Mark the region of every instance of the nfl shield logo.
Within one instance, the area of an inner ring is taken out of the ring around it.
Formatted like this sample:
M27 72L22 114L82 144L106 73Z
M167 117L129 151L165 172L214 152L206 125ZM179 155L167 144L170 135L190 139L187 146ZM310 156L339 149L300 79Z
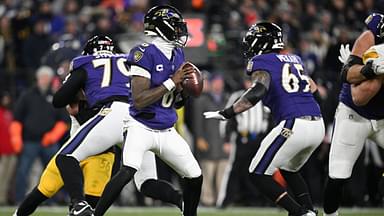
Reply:
M139 51L135 51L134 56L134 61L136 62L140 61L143 56L143 52Z

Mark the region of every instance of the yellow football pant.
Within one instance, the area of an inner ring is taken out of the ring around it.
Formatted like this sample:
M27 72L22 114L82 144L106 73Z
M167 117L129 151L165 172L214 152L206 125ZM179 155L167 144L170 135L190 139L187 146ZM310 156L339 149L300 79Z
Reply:
M84 178L84 193L88 195L100 197L106 185L111 178L113 162L114 162L114 153L110 152L105 153L90 157L80 162L80 166L82 170ZM46 197L50 198L60 190L63 186L63 181L60 174L55 162L56 156L50 160L47 166L42 175L38 186L38 190L43 193Z

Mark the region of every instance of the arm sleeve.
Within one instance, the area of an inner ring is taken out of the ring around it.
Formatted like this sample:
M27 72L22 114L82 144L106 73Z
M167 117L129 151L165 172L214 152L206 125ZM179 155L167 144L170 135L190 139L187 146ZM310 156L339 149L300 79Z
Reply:
M139 76L144 77L149 79L151 78L151 74L145 69L142 67L136 65L132 65L131 68L130 72L130 76Z
M63 85L55 94L53 98L53 106L57 108L62 108L73 101L77 94L79 90L83 87L85 83L87 78L87 74L85 70L80 68L71 72L71 74L67 80Z

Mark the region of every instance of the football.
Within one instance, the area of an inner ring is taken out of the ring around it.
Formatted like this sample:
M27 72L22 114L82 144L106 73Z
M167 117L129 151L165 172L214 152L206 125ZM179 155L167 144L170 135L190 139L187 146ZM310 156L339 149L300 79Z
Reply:
M194 68L194 72L190 75L192 75L192 78L188 78L183 80L182 85L184 91L189 95L196 97L200 96L201 92L202 94L203 84L203 77L200 71L195 65L190 62L186 62L183 67L183 68L188 67L192 67Z

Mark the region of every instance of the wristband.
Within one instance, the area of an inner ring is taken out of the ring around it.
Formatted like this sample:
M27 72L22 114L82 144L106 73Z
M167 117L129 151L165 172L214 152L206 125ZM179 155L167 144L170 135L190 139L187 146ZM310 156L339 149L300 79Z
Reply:
M236 115L235 110L234 112L233 106L231 106L219 112L219 114L221 114L224 118L229 119Z
M175 84L171 78L168 79L162 83L168 91L171 91L176 87Z
M372 70L372 61L368 62L366 65L365 64L362 68L360 72L362 75L368 79L372 79L376 77L376 73L375 75L373 68Z

